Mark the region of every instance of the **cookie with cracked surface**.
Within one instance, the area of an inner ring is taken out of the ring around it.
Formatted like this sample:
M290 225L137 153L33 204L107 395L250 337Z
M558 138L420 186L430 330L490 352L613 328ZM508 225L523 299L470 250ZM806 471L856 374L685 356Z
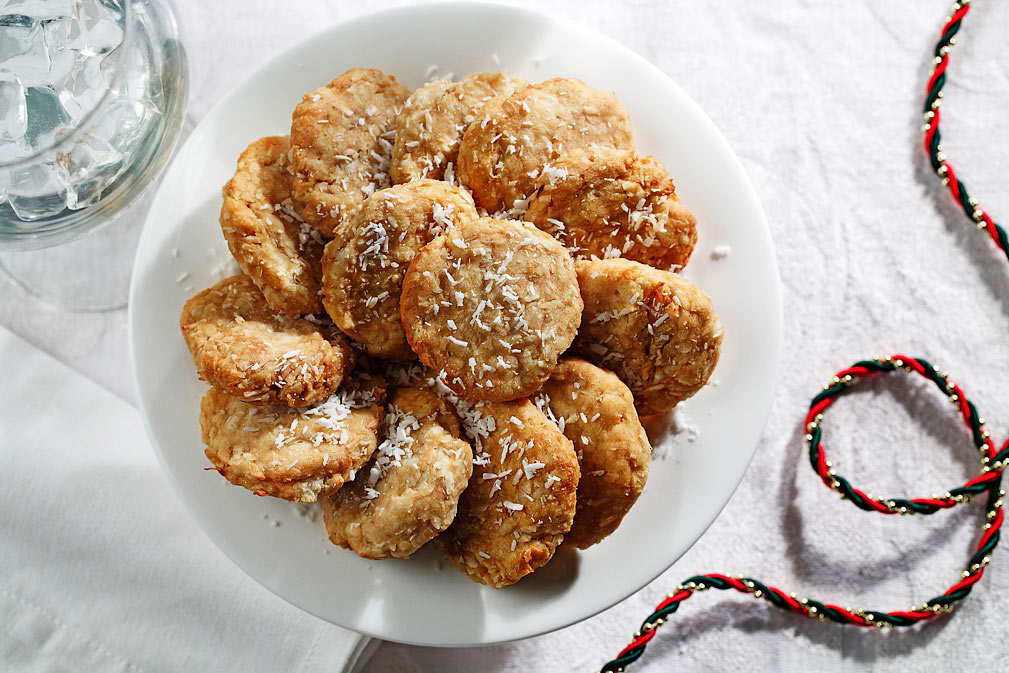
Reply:
M380 436L381 442L369 461L359 472L354 481L322 501L325 525L331 542L369 559L407 558L448 527L455 518L460 495L467 486L473 470L473 456L469 442L460 437L459 419L445 401L429 391L405 388L395 390L390 394Z
M388 173L395 134L395 119L410 92L392 77L374 69L354 68L333 80L328 85L307 94L295 108L292 116L291 139L294 197L303 205L302 216L329 240L337 227L351 219L368 195L391 184Z
M483 403L465 407L463 423L474 442L474 474L460 501L456 520L437 540L446 556L474 581L499 588L512 584L547 563L571 526L575 513L579 469L577 457L570 441L527 399L503 403Z
M644 416L668 411L697 392L707 383L718 361L723 331L708 295L680 275L622 259L580 261L575 264L585 308L573 351L597 365L614 371L633 392L638 413Z
M573 444L579 460L581 475L577 490L577 509L571 530L565 535L564 544L585 549L601 541L615 530L641 494L648 476L651 449L646 432L639 420L631 391L616 375L579 358L562 358L549 380L535 395L534 402L558 427Z
M254 141L240 156L235 174L224 187L222 208L219 221L230 251L244 273L254 281L273 310L296 316L323 312L320 297L321 258L324 242L319 232L305 223L291 196L292 180L289 168L289 139L285 136L272 136Z
M327 327L304 318L296 318L274 313L252 280L243 274L226 279L188 299L179 318L181 330L201 378L219 390L251 404L283 404L291 407L308 406L331 395L354 365L354 354L348 341L334 326Z
M352 226L340 229L326 247L323 262L323 300L326 310L338 327L376 357L406 361L415 357L406 339L400 317L400 300L404 275L410 262L425 245L452 226L478 218L472 198L465 190L436 180L420 179L376 192L365 201Z
M315 502L318 498L332 493L353 479L375 450L378 443L378 431L384 411L385 381L377 377L359 375L351 378L333 395L311 407L295 409L279 405L253 406L213 388L208 390L201 405L200 422L202 438L207 447L205 453L215 469L230 482L264 496L268 495L296 502Z
M451 232L432 241L418 253L405 275L401 300L401 315L407 339L422 363L438 372L446 386L471 401L507 401L530 395L548 379L560 356L573 341L583 308L571 255L555 240L529 223L483 218L456 226Z
M526 84L524 80L497 72L492 73L478 72L469 75L456 82L444 79L431 82L413 92L407 100L396 121L396 139L393 151L390 173L393 183L403 183L422 177L453 182L459 147L463 134L487 102L497 97L510 95L515 89Z
M676 270L686 265L697 242L696 219L676 196L674 184L662 163L651 156L640 157L632 151L595 147L592 151L569 155L556 162L557 172L538 178L524 218L558 238L576 258L626 258L666 270Z
M509 96L491 100L465 132L459 148L458 172L461 183L472 191L477 204L492 213L505 211L512 217L520 217L540 175L556 174L555 164L565 154L598 146L633 150L633 140L629 116L615 96L592 88L577 79L557 78L537 84L521 87Z

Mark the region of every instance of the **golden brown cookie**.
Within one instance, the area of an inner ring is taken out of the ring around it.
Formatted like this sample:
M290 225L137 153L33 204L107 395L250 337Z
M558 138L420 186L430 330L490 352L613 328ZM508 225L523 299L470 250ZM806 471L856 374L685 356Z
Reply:
M677 198L674 185L663 165L653 157L641 157L630 151L599 147L592 150L563 157L556 163L557 175L541 175L538 179L524 219L557 237L576 258L626 258L666 270L677 270L686 265L697 241L696 219Z
M576 267L585 309L573 351L602 367L612 369L633 392L638 413L643 416L665 412L694 394L706 384L718 361L723 331L708 295L681 276L628 260L610 259L577 262Z
M599 542L613 532L641 494L648 476L651 449L647 435L638 418L631 392L616 375L579 358L568 358L561 360L548 382L537 393L533 401L558 427L573 444L579 460L581 474L577 491L577 510L571 530L565 535L564 543L583 549Z
M453 225L478 218L471 196L464 190L436 180L422 179L378 191L366 200L351 226L340 229L325 249L323 287L325 308L337 326L374 356L403 361L415 357L406 340L400 317L400 298L404 275L408 266L422 247Z
M538 178L543 175L558 177L564 173L554 166L564 154L599 146L631 150L633 145L630 119L626 111L613 94L598 91L575 79L558 78L520 88L509 96L491 100L467 129L459 148L458 171L461 183L472 191L477 205L492 213L505 211L511 217L521 217Z
M291 176L288 163L289 142L286 137L275 136L262 138L252 143L239 157L236 174L224 187L220 224L230 250L243 272L253 280L273 310L295 316L322 312L320 292L321 257L324 243L318 231L305 224L291 197Z
M570 528L575 514L579 466L571 443L528 399L503 403L464 404L463 422L474 443L475 464L473 476L461 499L455 522L437 539L447 557L475 581L499 588L512 584L548 562Z
M353 68L325 86L305 95L293 112L291 134L293 184L295 199L303 205L302 215L307 222L318 229L328 240L341 223L349 221L368 195L391 184L388 173L395 135L395 119L410 92L392 77L374 69Z
M385 381L379 378L361 375L350 378L341 389L325 400L311 407L294 409L279 405L252 406L212 388L206 393L201 406L200 422L202 438L207 447L205 453L215 469L230 482L262 495L267 495L298 502L315 502L317 498L334 492L346 482L351 481L373 453L378 443L378 429L382 419L385 395Z
M455 518L459 497L469 482L473 469L473 457L469 442L460 437L459 419L444 401L431 392L418 389L397 389L390 396L382 426L381 442L369 462L361 469L353 482L323 500L324 521L331 541L368 559L406 558L447 528Z
M347 339L333 326L327 327L304 318L295 318L274 313L249 276L239 275L227 278L188 300L181 313L180 326L200 377L215 387L250 404L282 404L293 407L310 405L327 397L336 390L344 376L354 366L354 354Z
M451 232L428 243L412 261L404 279L400 313L409 343L424 364L437 371L446 385L469 400L508 401L529 395L542 385L574 338L582 309L573 262L566 250L554 239L528 223L484 218L457 225Z
M487 102L496 97L509 95L518 87L525 84L523 80L500 73L472 73L457 82L444 79L428 83L411 94L396 121L396 140L393 151L390 173L393 183L403 183L420 178L444 179L453 183L459 143L466 129Z

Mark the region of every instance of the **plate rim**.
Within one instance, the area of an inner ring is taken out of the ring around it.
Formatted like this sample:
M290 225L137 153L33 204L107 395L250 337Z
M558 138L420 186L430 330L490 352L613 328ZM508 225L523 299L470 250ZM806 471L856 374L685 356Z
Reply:
M766 288L775 307L774 319L769 326L773 381L780 377L783 348L783 295L780 268L772 234L756 191L737 154L705 111L679 84L652 62L623 43L601 31L547 11L494 2L467 0L451 0L393 7L367 12L327 25L273 54L250 71L210 108L175 152L166 171L170 171L205 122L229 104L249 82L256 79L276 62L301 49L303 45L333 31L350 29L354 24L374 21L390 15L450 9L471 12L480 12L490 9L546 21L606 43L643 69L659 76L681 96L729 157L752 206L755 227L767 250L774 273L773 287ZM755 435L744 465L713 516L678 555L662 562L657 572L641 576L635 589L600 606L544 629L537 628L524 634L471 641L435 642L405 638L339 623L274 590L230 554L197 513L174 472L170 469L146 411L147 407L137 360L136 297L140 258L146 240L151 236L154 205L162 195L162 182L158 182L150 211L145 217L131 276L127 317L129 336L129 354L140 414L153 451L176 496L202 532L225 557L248 577L275 596L298 609L324 621L369 637L408 645L449 648L478 647L513 642L554 632L592 618L643 590L687 553L717 520L747 474L769 420L776 384L770 386L766 397L759 402L760 428L754 428Z

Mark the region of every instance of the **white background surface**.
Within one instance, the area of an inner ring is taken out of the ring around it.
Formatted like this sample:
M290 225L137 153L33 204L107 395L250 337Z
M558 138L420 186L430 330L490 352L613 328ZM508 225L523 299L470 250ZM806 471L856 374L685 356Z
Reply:
M15 380L32 380L32 386L0 390L0 459L8 476L0 496L0 636L0 670L11 673L155 673L161 671L297 671L301 673L352 673L348 660L357 660L366 641L284 603L243 574L204 536L176 498L148 447L143 424L135 409L121 399L0 327L0 368ZM48 496L39 498L39 484L47 484Z
M683 577L705 571L744 573L807 596L869 608L903 609L942 591L959 576L980 518L979 504L926 518L889 518L860 512L821 486L807 465L799 426L806 403L833 371L857 359L898 349L927 357L950 371L977 404L997 440L1009 433L1009 266L984 236L971 229L930 175L920 147L919 112L930 53L950 4L947 0L877 2L711 3L653 0L551 2L550 10L601 30L652 60L699 102L730 141L753 181L775 237L785 294L785 361L764 439L738 493L704 538L663 577L622 604L580 625L532 640L475 651L438 651L390 645L380 649L368 672L458 671L592 671L622 647L652 606ZM916 630L883 634L803 621L742 596L705 593L690 600L651 645L639 670L889 670L1005 669L1009 626L1002 615L1009 590L1009 566L1003 549L974 593L953 618ZM872 386L838 404L825 424L827 448L838 469L871 492L904 495L930 494L960 483L976 471L975 452L936 391L910 385ZM1009 5L978 1L968 17L954 53L944 107L944 146L959 174L995 217L1009 213L1005 176L1009 171L1009 65L1003 56ZM197 121L243 72L327 23L398 3L179 1L192 66L191 115ZM0 280L0 322L130 400L125 314L82 316L53 311Z

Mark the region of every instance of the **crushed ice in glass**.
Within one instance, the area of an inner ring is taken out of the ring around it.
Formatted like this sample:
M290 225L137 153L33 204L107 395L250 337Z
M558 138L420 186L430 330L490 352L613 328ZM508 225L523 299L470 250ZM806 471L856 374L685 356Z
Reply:
M164 97L142 4L134 1L130 43L124 44L124 2L133 0L0 0L0 209L6 204L30 229L32 222L96 204L130 164L130 158L138 152L147 131L164 111ZM89 117L101 105L101 111Z

